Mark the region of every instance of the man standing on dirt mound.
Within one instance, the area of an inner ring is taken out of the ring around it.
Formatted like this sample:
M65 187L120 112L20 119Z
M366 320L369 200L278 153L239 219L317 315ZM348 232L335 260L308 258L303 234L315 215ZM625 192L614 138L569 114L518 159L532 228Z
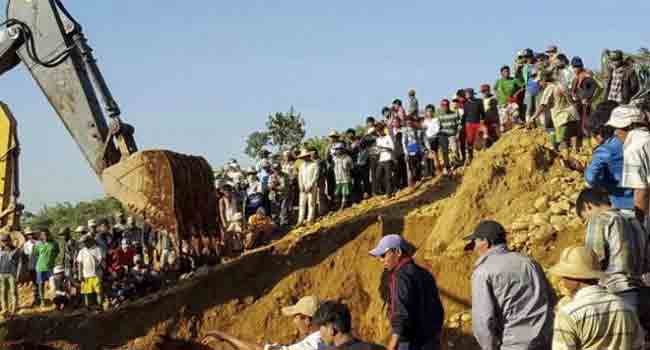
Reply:
M313 296L307 296L300 299L297 304L281 309L284 316L293 317L293 322L303 339L295 344L289 345L268 344L263 345L245 341L225 333L218 330L210 332L203 338L202 343L206 345L214 341L224 341L230 344L239 350L323 350L328 348L322 339L319 330L319 326L315 324L312 320L320 305L319 297Z
M385 269L389 274L389 315L391 327L391 336L386 350L440 350L440 337L444 320L444 311L435 279L430 272L415 264L411 256L406 253L409 244L399 235L389 235L382 238L377 247L370 251L370 255L381 259Z
M487 220L480 222L473 233L464 239L472 242L466 247L472 249L479 255L472 277L472 320L474 336L483 350L509 349L534 350L549 349L552 341L554 296L552 288L547 280L541 267L529 257L507 250L506 233L502 225L494 221Z

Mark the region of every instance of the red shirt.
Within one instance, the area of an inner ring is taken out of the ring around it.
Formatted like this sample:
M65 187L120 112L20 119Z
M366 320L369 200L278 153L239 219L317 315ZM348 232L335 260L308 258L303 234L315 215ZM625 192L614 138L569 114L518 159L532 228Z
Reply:
M135 251L133 248L129 247L126 251L120 248L116 249L111 252L110 261L110 265L109 270L112 272L117 272L120 268L127 267L133 267L133 260L135 255Z

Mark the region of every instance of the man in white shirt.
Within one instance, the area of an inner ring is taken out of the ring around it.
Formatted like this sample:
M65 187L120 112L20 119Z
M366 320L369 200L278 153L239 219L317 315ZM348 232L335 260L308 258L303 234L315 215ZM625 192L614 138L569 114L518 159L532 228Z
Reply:
M27 268L29 279L32 284L33 304L34 304L39 300L39 296L38 291L36 284L36 262L35 247L39 242L34 238L38 232L34 230L30 227L26 227L24 231L24 235L26 240L22 247L23 253L27 259Z
M629 188L634 190L634 203L637 213L647 219L649 212L649 198L648 188L650 184L650 132L645 124L641 110L635 107L629 106L621 106L613 109L610 119L606 125L615 128L615 135L624 144L623 149L624 156L623 161L623 172L620 186L624 188ZM648 222L645 218L644 223L648 229Z
M321 338L319 326L312 322L312 319L320 305L318 297L314 296L306 296L299 300L297 304L281 309L284 316L293 317L293 322L303 339L295 344L289 345L268 344L264 345L244 341L220 331L213 331L209 333L203 338L202 343L206 345L213 341L226 341L239 350L324 350L328 347Z
M90 299L93 294L96 296L96 302L98 307L102 307L103 292L102 287L102 269L101 265L104 259L104 256L101 249L96 245L95 240L90 234L84 234L81 239L84 247L79 252L76 259L79 266L80 276L82 280L81 287L81 293L83 296L86 307L90 307ZM86 228L80 227L76 231L84 232Z
M381 123L377 128L378 137L376 140L376 146L379 152L379 159L377 169L377 175L375 189L379 188L380 184L383 185L384 194L388 195L389 197L393 195L393 180L392 176L393 172L393 163L394 141L387 128ZM374 193L379 193L376 189Z
M308 223L312 223L315 219L317 198L319 191L319 182L320 168L317 161L316 163L313 159L313 153L306 150L302 150L304 151L297 157L304 160L303 164L300 166L298 178L300 196L299 197L299 212L298 225L305 223L305 218Z

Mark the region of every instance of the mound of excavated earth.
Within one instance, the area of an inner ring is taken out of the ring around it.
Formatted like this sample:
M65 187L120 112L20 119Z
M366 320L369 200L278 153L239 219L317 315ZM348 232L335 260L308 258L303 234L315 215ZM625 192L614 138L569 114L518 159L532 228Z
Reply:
M367 340L385 344L388 334L386 310L380 297L379 284L382 271L381 264L366 254L383 234L402 233L418 248L416 259L435 274L445 303L447 318L444 341L445 349L471 349L476 347L471 334L470 276L475 258L464 251L463 237L482 219L491 218L502 222L509 230L509 240L512 248L532 255L546 267L555 262L562 248L582 240L584 226L575 215L574 202L582 186L581 175L562 168L558 156L545 145L545 134L540 131L516 130L511 132L490 149L479 153L472 164L454 179L440 178L421 183L414 189L406 189L393 199L374 198L338 214L332 215L311 226L295 229L280 241L252 252L160 294L105 313L51 314L19 318L2 324L0 330L10 339L26 339L63 349L85 348L96 349L98 343L105 348L152 349L207 349L197 343L205 333L217 328L254 341L290 342L296 337L290 320L281 316L280 309L304 295L315 294L324 299L340 299L349 305L354 316L355 333ZM215 344L215 349L228 347L223 344Z

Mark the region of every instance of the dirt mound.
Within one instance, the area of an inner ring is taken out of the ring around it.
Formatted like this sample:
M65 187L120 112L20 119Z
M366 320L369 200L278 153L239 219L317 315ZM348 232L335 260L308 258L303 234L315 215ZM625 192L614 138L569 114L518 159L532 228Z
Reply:
M171 346L164 337L190 341L197 340L215 327L255 341L291 341L295 336L290 319L281 316L280 308L296 301L299 297L310 294L343 300L351 307L356 333L367 340L382 343L388 336L386 314L379 292L380 264L367 256L367 252L383 234L401 232L420 249L416 255L418 261L429 266L437 278L447 313L445 345L449 348L470 349L475 347L470 331L471 318L468 312L471 305L469 284L474 258L463 251L462 237L484 218L496 218L509 228L511 248L528 252L546 266L555 261L562 247L580 240L582 225L573 214L573 203L582 183L580 174L568 172L561 167L555 153L544 146L545 136L541 131L516 130L510 133L489 150L479 153L460 179L438 179L420 184L416 189L402 191L395 199L374 198L341 213L327 217L315 225L294 230L283 240L257 250L164 293L104 314L51 315L13 320L3 326L12 339L26 338L70 350L77 344L89 349L98 344L116 348L127 345L132 349L150 349L161 343Z

